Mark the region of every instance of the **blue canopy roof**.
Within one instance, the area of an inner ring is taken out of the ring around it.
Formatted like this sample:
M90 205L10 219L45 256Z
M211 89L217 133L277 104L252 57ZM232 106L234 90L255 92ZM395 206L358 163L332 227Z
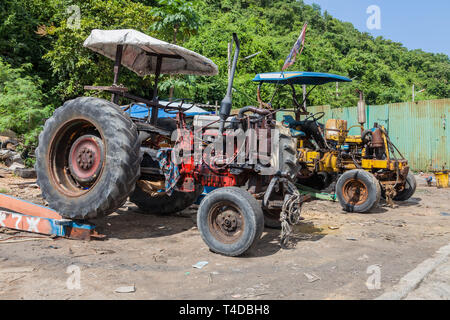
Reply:
M146 107L145 104L133 104L126 112L132 117L144 119L148 117L149 109L151 114L151 108ZM194 106L185 113L186 116L190 117L198 115L208 115L212 113L196 106ZM167 113L162 109L158 109L158 118L175 118L177 114L171 113ZM183 107L187 108L193 106L190 104L183 104ZM169 103L164 101L160 101L160 104L164 105Z
M324 73L308 72L303 72L300 71L296 72L277 72L257 74L253 80L254 82L269 83L289 84L310 85L320 85L325 84L331 82L351 82L352 80L346 77L333 74Z

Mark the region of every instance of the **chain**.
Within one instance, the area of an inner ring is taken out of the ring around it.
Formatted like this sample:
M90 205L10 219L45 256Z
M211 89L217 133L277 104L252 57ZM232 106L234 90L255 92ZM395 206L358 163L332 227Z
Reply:
M287 248L290 238L292 234L292 226L296 225L301 221L301 215L302 197L295 186L289 181L287 183L289 188L292 193L286 195L284 201L281 214L280 213L281 229L280 244L283 248Z

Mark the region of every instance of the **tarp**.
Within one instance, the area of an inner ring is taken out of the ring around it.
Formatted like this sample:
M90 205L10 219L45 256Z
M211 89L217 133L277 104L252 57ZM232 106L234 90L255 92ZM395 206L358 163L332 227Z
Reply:
M291 84L308 85L320 85L331 82L351 82L352 80L346 77L338 75L325 73L309 72L303 72L299 71L297 72L275 72L269 73L257 74L253 80L253 81L257 82L268 83Z
M130 109L126 111L130 116L135 118L146 119L149 113L149 108L146 107L145 104L133 104ZM208 115L212 113L199 107L195 106L185 112L185 115L189 117L197 115ZM158 118L175 118L177 114L168 113L164 112L163 107L158 110ZM192 106L191 104L183 104L183 108L188 108ZM170 102L164 101L158 102L163 105L166 105ZM176 106L176 103L171 103L170 106ZM151 106L150 109L151 111Z
M94 29L85 41L83 45L88 48L113 60L115 60L117 45L123 45L122 65L133 71L140 76L155 74L157 57L152 54L179 55L181 59L164 57L162 60L161 73L166 74L214 75L218 75L218 68L211 60L197 53L179 46L162 41L135 30L130 29L114 30L104 30Z

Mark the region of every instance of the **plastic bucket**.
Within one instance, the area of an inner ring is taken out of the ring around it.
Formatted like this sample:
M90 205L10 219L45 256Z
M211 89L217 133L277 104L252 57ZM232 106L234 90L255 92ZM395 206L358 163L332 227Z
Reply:
M436 186L439 188L448 188L449 186L449 173L447 172L437 172L435 173L436 181Z

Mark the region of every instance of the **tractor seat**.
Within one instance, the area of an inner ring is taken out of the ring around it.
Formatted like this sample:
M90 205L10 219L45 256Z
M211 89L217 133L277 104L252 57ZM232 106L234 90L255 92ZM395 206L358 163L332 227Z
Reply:
M296 121L293 117L289 115L285 115L284 117L283 115L283 122L282 120L283 125L289 128L293 137L298 138L302 137L306 137L306 136L305 132L298 130L296 130L296 127L304 125L304 122L302 121Z

